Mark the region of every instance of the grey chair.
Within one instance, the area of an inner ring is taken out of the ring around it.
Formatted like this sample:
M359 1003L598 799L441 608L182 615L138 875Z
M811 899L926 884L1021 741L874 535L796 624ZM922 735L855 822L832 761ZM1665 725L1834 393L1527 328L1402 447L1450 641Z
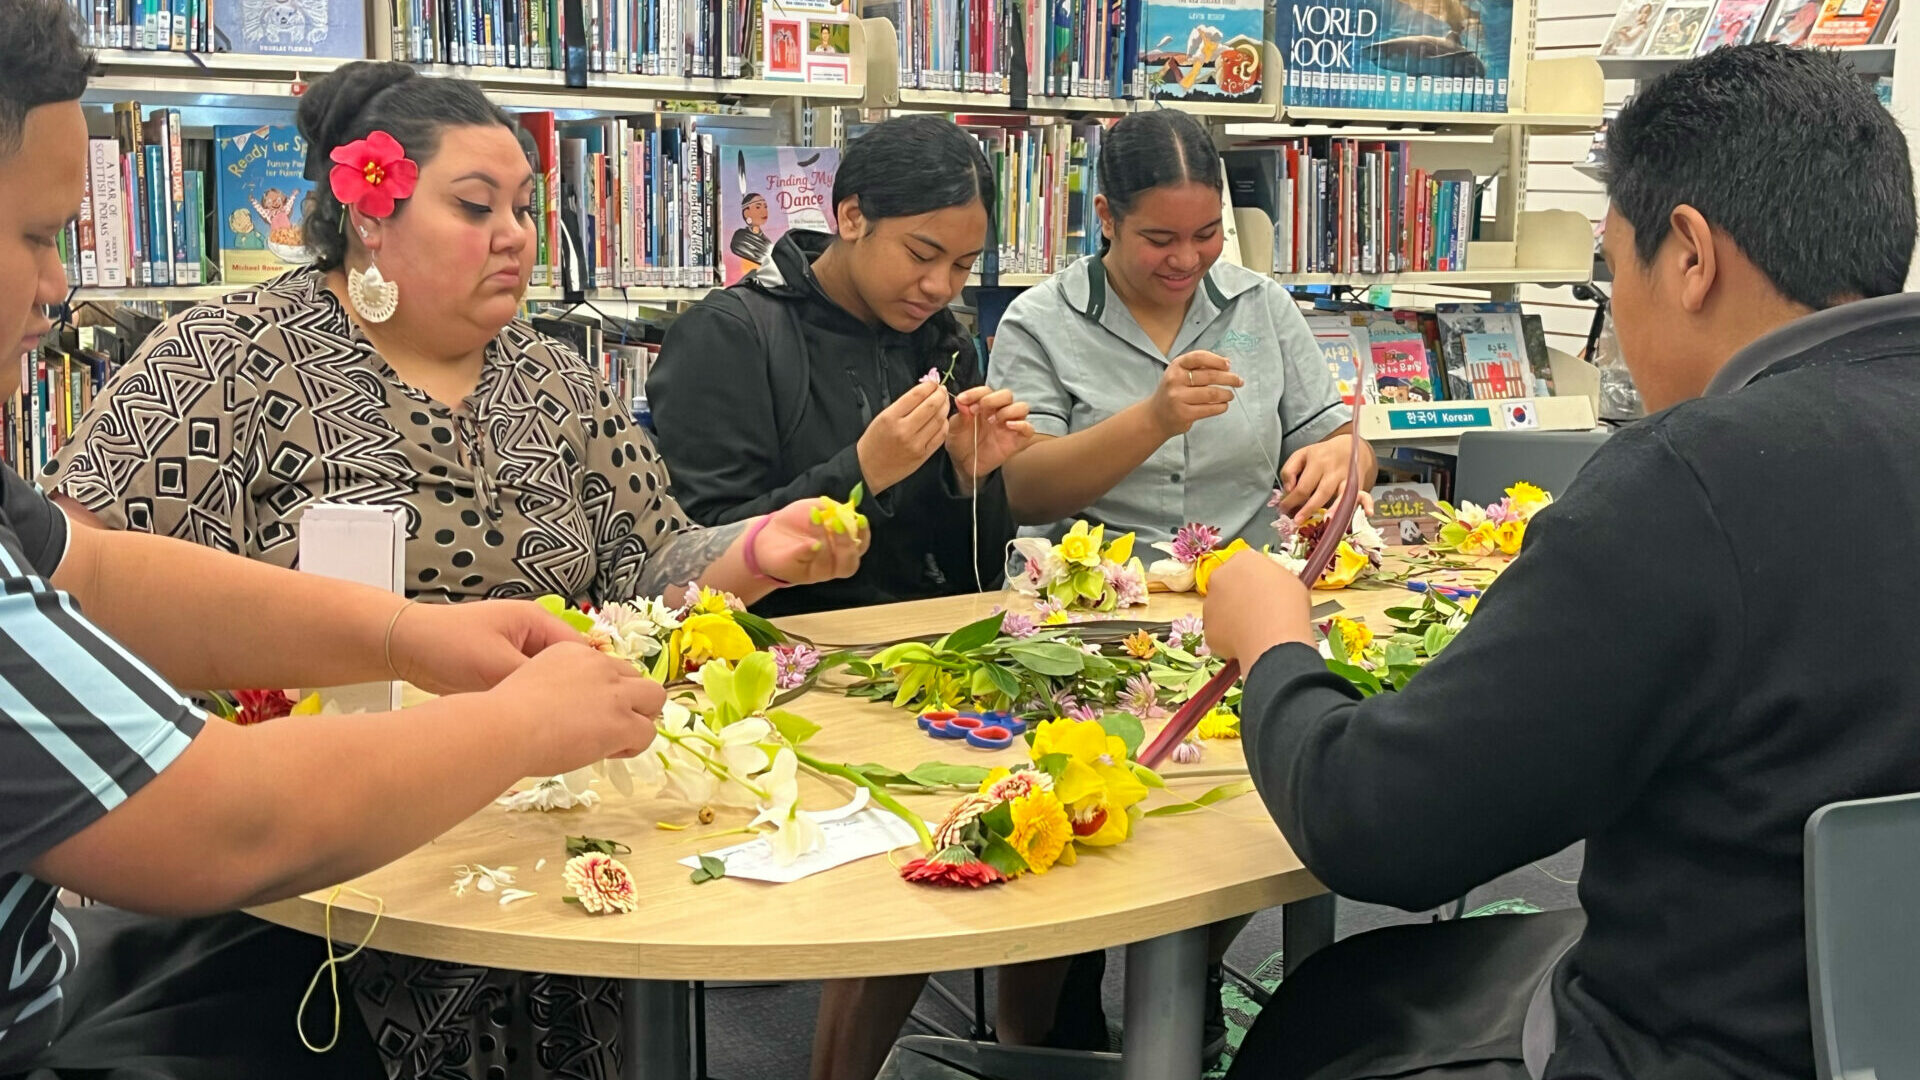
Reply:
M1916 1080L1920 1075L1920 941L1920 793L1830 804L1813 813L1805 829L1805 898L1809 985L1816 1064L1820 1080Z
M1611 431L1604 428L1581 432L1549 431L1503 431L1467 432L1460 435L1453 501L1470 501L1484 506L1501 500L1505 488L1520 480L1530 482L1557 496L1563 493L1592 454L1603 444Z

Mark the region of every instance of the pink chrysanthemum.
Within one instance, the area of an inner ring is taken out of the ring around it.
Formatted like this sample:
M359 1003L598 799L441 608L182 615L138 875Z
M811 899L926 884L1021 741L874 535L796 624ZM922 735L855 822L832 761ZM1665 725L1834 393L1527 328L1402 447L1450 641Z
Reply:
M1173 543L1173 556L1179 561L1188 565L1194 564L1202 556L1218 548L1221 538L1219 528L1199 523L1188 523L1177 530Z

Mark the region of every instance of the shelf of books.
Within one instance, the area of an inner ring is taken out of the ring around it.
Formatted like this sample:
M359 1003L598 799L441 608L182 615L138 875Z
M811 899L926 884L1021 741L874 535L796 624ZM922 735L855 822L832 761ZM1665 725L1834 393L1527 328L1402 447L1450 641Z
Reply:
M1893 0L1623 0L1598 51L1598 61L1609 78L1634 80L1650 77L1720 47L1760 41L1834 48L1865 76L1891 76L1898 33L1898 9Z
M1458 218L1448 223L1444 204L1431 215L1420 213L1428 203L1422 200L1411 215L1385 211L1323 218L1316 207L1298 207L1292 223L1276 228L1266 209L1236 205L1235 212L1244 266L1267 269L1281 283L1301 285L1416 285L1491 286L1582 283L1591 278L1592 223L1573 211L1535 211L1519 214L1515 241L1468 240ZM1437 203L1445 199L1444 189L1430 198ZM1296 231L1289 245L1289 229Z
M1610 79L1639 81L1666 73L1688 60L1690 56L1615 55L1598 57L1598 62L1605 77ZM1892 76L1896 46L1890 43L1853 46L1832 49L1860 74L1868 76Z
M1590 131L1601 124L1605 77L1592 57L1558 57L1525 60L1518 66L1524 76L1513 81L1508 91L1469 102L1464 92L1450 91L1427 92L1406 87L1413 80L1376 75L1367 78L1385 82L1385 87L1328 91L1288 83L1284 115L1295 122L1383 123L1389 121L1439 128L1519 126L1537 131ZM1431 108L1426 102L1464 101L1484 108ZM1301 81L1316 77L1307 71Z

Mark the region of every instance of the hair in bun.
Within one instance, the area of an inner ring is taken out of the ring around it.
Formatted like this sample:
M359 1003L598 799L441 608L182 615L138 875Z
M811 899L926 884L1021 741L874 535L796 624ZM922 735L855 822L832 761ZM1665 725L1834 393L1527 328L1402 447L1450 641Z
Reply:
M307 143L307 177L315 182L316 206L304 221L304 239L317 267L326 271L342 265L348 244L341 223L343 208L326 182L332 150L383 129L400 143L410 158L423 166L438 150L442 132L446 127L499 125L518 132L511 118L488 100L478 85L460 78L422 76L405 62L356 61L315 80L301 98L296 115L297 127Z

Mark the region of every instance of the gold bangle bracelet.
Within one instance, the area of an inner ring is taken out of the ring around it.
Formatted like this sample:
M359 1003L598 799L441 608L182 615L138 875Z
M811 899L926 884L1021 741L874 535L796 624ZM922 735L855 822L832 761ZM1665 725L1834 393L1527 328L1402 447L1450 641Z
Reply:
M404 677L399 673L393 659L391 650L394 631L401 616L412 606L418 603L418 599L408 599L402 606L395 611L386 629L384 645L384 655L391 674L396 681L405 681Z

